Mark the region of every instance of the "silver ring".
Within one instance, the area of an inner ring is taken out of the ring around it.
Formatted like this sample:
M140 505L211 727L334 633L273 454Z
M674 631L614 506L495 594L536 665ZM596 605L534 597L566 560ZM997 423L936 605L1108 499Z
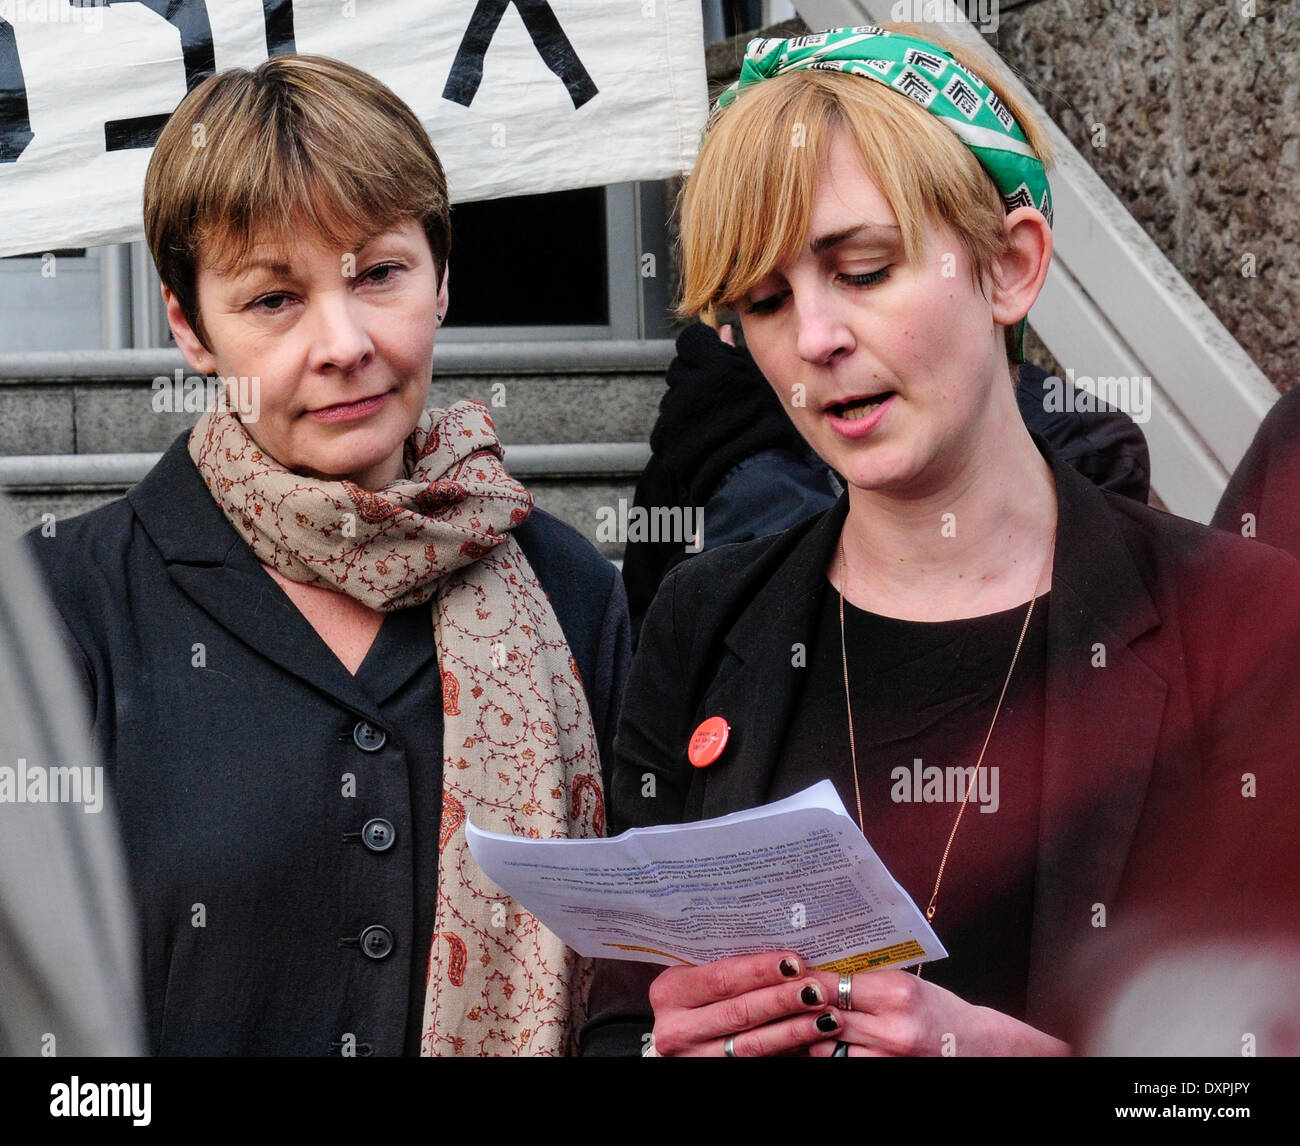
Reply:
M838 989L838 1005L841 1010L852 1011L851 999L852 981L852 976L845 974L841 974L839 978Z
M735 1036L729 1036L724 1042L724 1056L731 1058L736 1058L741 1057L736 1054L734 1046L735 1040Z

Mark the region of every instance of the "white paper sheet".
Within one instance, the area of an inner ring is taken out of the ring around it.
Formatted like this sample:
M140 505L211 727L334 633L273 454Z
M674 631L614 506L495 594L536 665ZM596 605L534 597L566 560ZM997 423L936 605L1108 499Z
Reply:
M465 828L471 852L485 874L579 954L654 963L694 965L729 956L777 950L794 950L812 966L853 973L885 966L904 967L944 957L947 953L921 913L874 852L844 808L831 781L823 781L782 801L707 821L629 830L617 838L596 840L526 839Z

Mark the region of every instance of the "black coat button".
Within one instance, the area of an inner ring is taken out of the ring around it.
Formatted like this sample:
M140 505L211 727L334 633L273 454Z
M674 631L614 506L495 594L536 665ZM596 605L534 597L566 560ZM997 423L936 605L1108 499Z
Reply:
M363 953L374 960L382 959L390 954L394 946L394 939L392 934L387 928L380 925L371 925L362 932L360 938L360 943Z
M374 727L364 720L357 723L353 731L353 739L358 748L367 752L375 752L381 749L386 742L386 733L381 729Z
M373 818L364 825L362 833L362 839L366 847L373 852L382 852L388 850L395 843L395 828L390 822L382 818Z

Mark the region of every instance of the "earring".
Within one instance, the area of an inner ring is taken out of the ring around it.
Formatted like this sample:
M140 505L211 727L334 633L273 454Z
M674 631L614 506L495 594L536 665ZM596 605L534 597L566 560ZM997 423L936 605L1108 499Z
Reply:
M441 324L444 318L444 313L438 312L435 316L437 323Z

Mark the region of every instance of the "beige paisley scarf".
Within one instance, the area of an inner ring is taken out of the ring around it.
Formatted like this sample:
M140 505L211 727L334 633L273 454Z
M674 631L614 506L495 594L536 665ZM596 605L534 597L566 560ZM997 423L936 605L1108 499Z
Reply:
M297 475L260 450L235 415L225 408L206 411L189 438L189 451L215 500L260 560L294 581L335 589L377 610L391 611L434 599L433 624L443 690L444 758L436 920L429 960L421 1046L424 1056L558 1055L573 1052L584 1016L591 966L560 943L518 904L487 882L468 851L463 825L536 838L602 836L604 813L597 743L583 685L555 613L511 530L528 518L533 496L507 473L493 424L482 404L464 400L445 410L426 411L404 447L405 476L378 491Z

